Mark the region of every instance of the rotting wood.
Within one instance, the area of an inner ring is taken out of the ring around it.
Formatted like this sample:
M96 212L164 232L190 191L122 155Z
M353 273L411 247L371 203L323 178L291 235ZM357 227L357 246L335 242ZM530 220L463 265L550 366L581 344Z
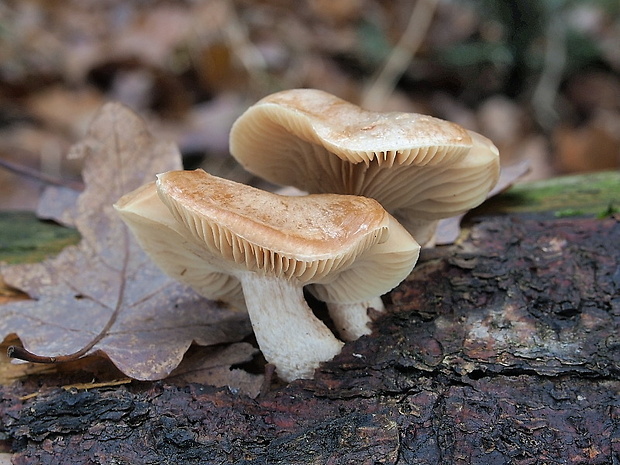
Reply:
M532 463L605 464L620 461L620 223L617 218L539 220L523 216L485 217L456 245L427 252L411 277L393 292L387 314L378 316L373 334L346 345L341 355L321 367L315 378L275 388L255 400L218 388L193 384L184 388L158 383L137 383L112 389L81 391L50 390L22 403L23 386L2 387L2 433L16 453L15 464L45 463L306 464L341 464Z

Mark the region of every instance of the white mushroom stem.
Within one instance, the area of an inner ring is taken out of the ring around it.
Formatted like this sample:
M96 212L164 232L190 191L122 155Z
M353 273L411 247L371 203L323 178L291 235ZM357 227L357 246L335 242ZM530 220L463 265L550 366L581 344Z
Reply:
M380 297L375 297L363 302L349 303L326 303L331 318L341 338L346 341L353 341L364 335L370 334L371 330L369 326L370 320L367 309L372 308L380 312L384 310L384 306Z
M258 274L253 272L242 272L237 276L241 282L251 323L259 346L266 360L276 366L279 377L286 381L302 378L311 378L320 363L331 359L340 352L343 345L321 321L312 313L303 296L303 286L297 282Z

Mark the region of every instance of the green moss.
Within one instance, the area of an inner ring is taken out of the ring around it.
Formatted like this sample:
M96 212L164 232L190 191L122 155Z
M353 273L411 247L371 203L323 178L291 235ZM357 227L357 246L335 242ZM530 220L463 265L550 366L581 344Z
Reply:
M0 261L9 264L38 262L50 256L57 255L65 246L78 243L81 238L76 230L64 227L52 222L39 220L32 212L20 212L0 212Z
M595 217L607 217L617 212L620 205L620 172L613 171L570 176L564 176L540 181L518 184L514 186L506 192L486 202L481 209L484 213L535 213L546 212L555 217L588 216Z

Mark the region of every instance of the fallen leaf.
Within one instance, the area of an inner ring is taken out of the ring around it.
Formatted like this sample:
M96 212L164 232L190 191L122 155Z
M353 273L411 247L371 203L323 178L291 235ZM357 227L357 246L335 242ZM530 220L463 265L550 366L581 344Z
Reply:
M258 396L264 379L264 374L254 374L242 369L233 367L240 364L250 363L259 351L249 343L243 342L228 345L211 347L198 347L186 356L181 364L167 377L167 382L179 385L185 385L193 383L206 384L221 387L227 386L232 392L240 392L254 398Z
M80 192L71 188L58 186L48 186L43 191L40 197L36 210L37 217L41 219L52 220L66 227L75 228L75 219L77 215L77 205Z
M28 294L32 300L9 303L0 307L0 337L17 334L27 351L43 357L55 357L62 354L83 355L99 352L105 354L125 375L142 380L162 379L177 367L192 341L202 345L209 345L238 341L251 332L247 316L230 310L204 298L161 273L139 247L112 207L113 203L124 194L153 179L156 173L181 168L181 158L174 144L158 141L149 133L143 120L121 104L105 104L95 117L84 140L72 149L72 154L83 158L85 191L79 195L71 216L82 238L79 244L67 247L56 257L37 264L9 266L1 270L6 283Z
M25 103L31 114L48 127L56 129L55 134L83 134L85 129L84 124L94 116L101 106L103 101L103 96L92 87L81 89L71 89L60 84L48 87L40 91L29 95Z

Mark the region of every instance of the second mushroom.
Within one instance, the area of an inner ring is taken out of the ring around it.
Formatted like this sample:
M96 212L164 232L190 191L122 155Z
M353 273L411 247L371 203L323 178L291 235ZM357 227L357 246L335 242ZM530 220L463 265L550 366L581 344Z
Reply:
M341 351L342 343L311 311L303 297L303 286L312 285L314 293L326 302L338 329L345 339L352 339L367 331L366 305L402 282L418 259L419 246L400 224L373 199L349 195L326 194L291 197L282 196L213 176L201 170L169 172L159 175L157 181L124 196L115 206L147 252L166 273L190 285L208 298L238 298L242 291L257 341L267 361L275 365L278 375L286 381L311 377L320 362L331 359Z
M334 193L360 195L376 199L423 245L432 245L437 220L459 215L480 204L499 179L499 152L489 139L454 123L429 116L412 113L368 111L328 93L315 89L291 89L269 95L250 107L233 125L230 135L230 149L233 156L249 171L275 184L293 186L310 193Z

